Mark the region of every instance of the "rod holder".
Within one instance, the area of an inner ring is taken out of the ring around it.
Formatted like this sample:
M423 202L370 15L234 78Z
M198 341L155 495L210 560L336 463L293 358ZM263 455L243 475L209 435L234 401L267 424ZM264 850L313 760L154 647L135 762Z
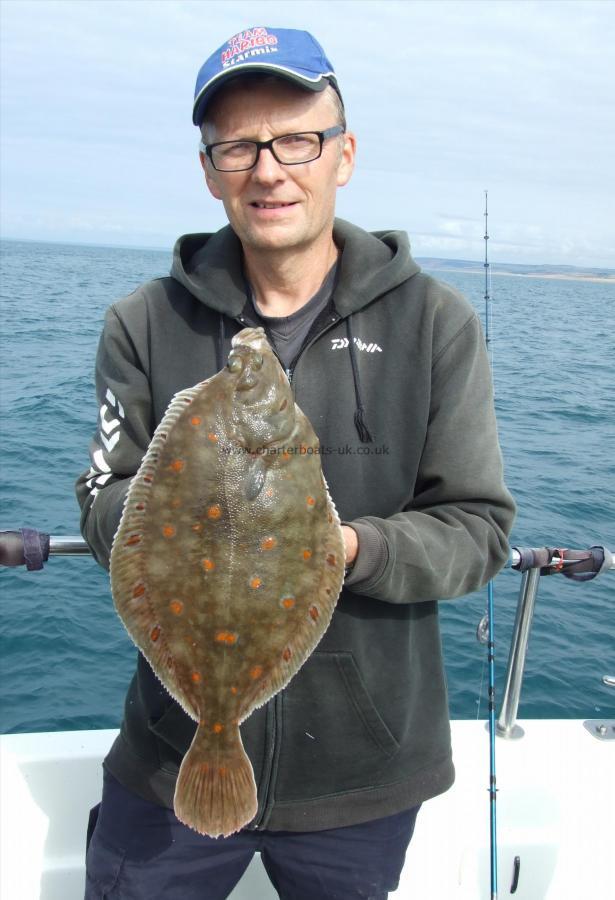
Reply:
M508 739L520 739L524 733L523 729L516 723L529 637L540 578L540 569L534 568L523 573L517 606L516 617L510 646L502 705L499 717L496 724L496 735Z

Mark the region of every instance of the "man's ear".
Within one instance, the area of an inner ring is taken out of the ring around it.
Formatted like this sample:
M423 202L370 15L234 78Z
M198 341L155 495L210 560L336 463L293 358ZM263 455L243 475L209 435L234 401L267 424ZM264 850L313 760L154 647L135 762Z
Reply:
M221 200L222 196L219 190L216 180L216 175L215 170L213 170L206 156L203 152L199 152L200 162L204 172L206 184L210 192L215 199Z
M337 186L340 187L346 185L350 179L354 169L356 150L356 136L351 132L347 132L344 136L344 141L340 157L337 174Z

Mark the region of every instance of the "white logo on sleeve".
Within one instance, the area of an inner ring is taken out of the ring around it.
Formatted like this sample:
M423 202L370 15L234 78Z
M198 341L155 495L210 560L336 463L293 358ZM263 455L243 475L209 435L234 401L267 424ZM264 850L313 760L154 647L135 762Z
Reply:
M373 342L368 343L355 336L353 342L359 350L370 353L377 352L383 352L381 347L377 343ZM332 350L343 349L349 347L349 342L348 338L332 338Z
M99 412L99 436L103 446L96 449L92 454L92 463L86 483L94 500L99 490L112 477L112 471L105 457L105 452L110 453L119 442L121 430L121 422L124 418L124 409L111 390L107 389L104 400Z

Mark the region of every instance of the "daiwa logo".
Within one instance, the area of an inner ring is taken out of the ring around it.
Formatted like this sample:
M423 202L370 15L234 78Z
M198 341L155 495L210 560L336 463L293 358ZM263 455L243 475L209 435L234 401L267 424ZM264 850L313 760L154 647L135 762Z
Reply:
M370 353L377 352L383 352L381 347L376 342L367 343L356 337L353 337L353 342L359 350ZM343 349L349 347L349 342L348 338L333 338L331 350Z

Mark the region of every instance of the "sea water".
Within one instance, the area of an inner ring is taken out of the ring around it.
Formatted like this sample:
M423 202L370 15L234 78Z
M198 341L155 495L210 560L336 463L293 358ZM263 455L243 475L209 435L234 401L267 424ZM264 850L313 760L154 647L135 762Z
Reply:
M520 546L588 547L599 543L615 549L615 425L614 421L615 287L611 284L495 275L492 280L492 342L497 414L507 482L520 508L510 543ZM2 476L0 530L28 526L56 535L78 534L79 512L74 493L74 480L88 465L88 444L98 418L92 369L105 308L149 278L168 274L172 252L6 241L1 244L2 284L0 464ZM114 611L106 573L89 557L53 557L42 572L1 569L0 731L9 732L116 727L120 721L125 690L134 669L136 651ZM576 584L559 575L541 578L519 712L520 717L570 718L615 715L615 690L602 684L602 675L615 675L615 575L613 571L587 584ZM486 717L486 648L476 640L476 628L485 610L486 590L440 605L451 714L460 718ZM508 568L494 581L497 696L501 694L521 575ZM432 273L461 289L484 318L484 278L478 273Z

